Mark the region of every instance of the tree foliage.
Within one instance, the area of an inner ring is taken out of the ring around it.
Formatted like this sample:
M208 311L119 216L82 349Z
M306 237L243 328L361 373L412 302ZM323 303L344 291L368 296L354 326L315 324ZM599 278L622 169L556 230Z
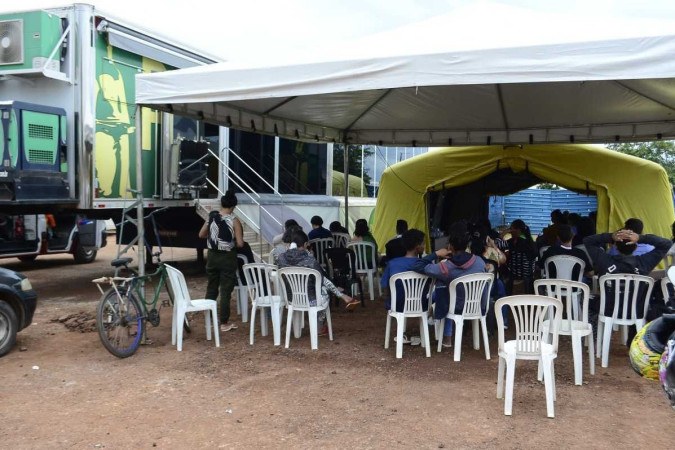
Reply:
M666 171L671 185L675 184L675 141L661 141L617 143L608 144L607 147L616 151L645 159L656 163L662 166Z
M369 146L363 146L363 153L360 145L348 145L348 154L349 174L359 177L362 175L363 159L366 158L374 153L373 149ZM344 145L340 144L334 145L333 169L342 173L344 169ZM366 168L363 172L363 180L366 185L370 185L371 177Z

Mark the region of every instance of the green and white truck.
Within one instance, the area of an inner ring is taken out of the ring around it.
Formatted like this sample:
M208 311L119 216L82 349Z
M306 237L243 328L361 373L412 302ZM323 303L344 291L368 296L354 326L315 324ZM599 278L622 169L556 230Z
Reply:
M144 207L150 210L169 207L156 215L157 227L146 230L146 237L152 244L157 229L163 245L194 247L202 220L195 212L194 201L197 196L216 197L216 188L203 185L203 173L220 169L217 162L211 167L194 155L204 155L203 148L176 145L180 138L199 139L216 148L228 131L193 120L142 109L142 147L136 148L135 74L168 70L217 62L212 58L113 18L86 4L74 4L58 8L0 14L0 208L0 257L16 257L30 261L40 254L69 252L77 262L90 262L95 258L97 249L105 244L104 219L122 220L123 212L135 199L134 191L142 191ZM142 152L143 186L136 186L136 153Z

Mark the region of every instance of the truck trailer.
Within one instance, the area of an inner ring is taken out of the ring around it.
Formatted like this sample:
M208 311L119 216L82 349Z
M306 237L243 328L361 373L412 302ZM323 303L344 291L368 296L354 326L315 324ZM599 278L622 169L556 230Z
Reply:
M202 220L194 208L197 198L218 198L218 187L205 184L206 173L219 180L221 160L208 154L209 149L216 151L227 143L227 129L207 125L197 120L135 107L135 75L214 63L217 59L114 18L85 3L56 8L0 14L0 256L33 260L38 254L70 252L77 262L91 262L105 241L105 218L119 224L132 203L141 196L144 209L162 211L154 215L158 226L147 228L146 238L150 244L161 241L164 245L198 247L197 232ZM136 152L141 152L143 186L136 186ZM136 148L136 114L142 114L142 146ZM132 225L124 232L135 233Z

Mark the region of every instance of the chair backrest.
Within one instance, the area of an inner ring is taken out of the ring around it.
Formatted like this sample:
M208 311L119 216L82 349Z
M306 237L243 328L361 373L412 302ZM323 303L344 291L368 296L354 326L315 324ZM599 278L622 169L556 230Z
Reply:
M318 238L316 239L312 239L308 241L309 244L314 251L314 255L317 261L322 267L326 267L325 250L332 247L334 243L332 238Z
M349 242L347 247L353 250L356 255L356 271L359 272L375 270L377 266L376 257L376 248L373 243L365 241Z
M654 279L647 276L632 274L607 274L600 277L599 281L600 299L600 314L604 315L605 311L605 304L609 294L614 300L613 318L632 320L640 319L645 317L654 283ZM637 311L638 300L644 299L643 311Z
M582 259L569 255L556 255L548 258L544 263L545 274L546 278L551 278L550 274L551 266L555 266L555 278L558 279L581 281L582 279L585 268L585 264ZM574 278L575 269L578 270L577 276Z
M667 277L670 281L672 283L675 285L675 266L672 266L668 268L666 274Z
M238 262L238 269L236 273L237 285L239 286L243 286L242 282L246 281L244 277L243 268L243 266L249 263L247 256L243 254L237 254Z
M263 298L272 295L272 274L277 268L273 265L262 263L250 263L243 266L243 270L246 282L246 286L249 296L250 301L256 301Z
M345 248L347 247L347 245L351 239L350 235L347 233L343 233L336 232L332 233L334 243L334 247Z
M173 295L174 307L184 306L190 303L191 299L185 278L181 271L167 264L164 264Z
M428 295L429 287L431 280L427 275L417 273L412 271L406 271L394 275L390 278L389 283L391 298L391 306L392 310L396 310L399 292L397 288L397 283L402 286L402 290L404 298L404 302L403 313L421 313L426 311L423 304L424 297Z
M450 313L454 314L458 293L462 290L464 297L464 305L462 315L466 318L479 318L483 316L483 310L487 314L489 298L494 278L493 273L478 273L461 276L452 280L448 287L449 291L449 297Z
M562 311L562 304L559 299L540 295L517 295L500 298L495 305L495 312L497 323L499 348L501 352L505 345L502 309L505 305L509 307L514 318L516 349L517 356L533 357L541 353L541 344L543 340L543 323L547 316L548 311L553 307L552 321L550 331L553 336L552 344L554 352L557 352L558 344L558 331L560 326Z
M550 246L542 246L539 250L539 256L540 260L544 258L543 257L544 252L550 248Z
M590 297L590 288L584 283L570 280L556 279L541 279L534 281L534 289L537 294L556 298L562 301L565 309L565 317L569 320L580 321L584 323L588 323L588 309ZM581 315L573 306L573 302L577 301L576 294L581 293Z
M286 304L290 303L296 308L308 308L310 305L310 279L314 278L314 294L318 304L321 300L321 287L322 275L318 270L304 267L286 267L278 269L277 274L279 280L282 287L280 290L284 299Z

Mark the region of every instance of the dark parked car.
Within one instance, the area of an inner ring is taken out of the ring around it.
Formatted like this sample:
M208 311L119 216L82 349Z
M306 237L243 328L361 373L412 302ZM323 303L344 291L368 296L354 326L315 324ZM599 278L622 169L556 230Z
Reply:
M4 268L0 268L0 357L9 352L15 343L17 332L31 324L37 303L37 295L33 289L30 282L23 274Z

